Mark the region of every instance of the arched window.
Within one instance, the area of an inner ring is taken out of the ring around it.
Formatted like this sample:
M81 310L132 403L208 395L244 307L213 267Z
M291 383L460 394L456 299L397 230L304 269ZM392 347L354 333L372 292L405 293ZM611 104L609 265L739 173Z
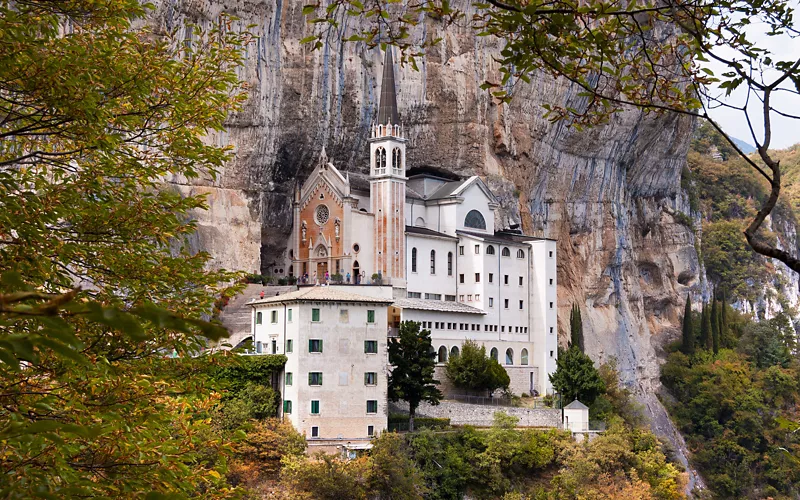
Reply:
M447 259L447 270L448 276L452 276L453 274L453 256L452 252L448 252Z
M522 349L521 354L521 364L524 365L528 365L529 360L528 359L528 350L526 349Z
M447 356L448 352L446 347L445 346L441 346L438 351L438 362L441 363L445 363L447 360Z
M453 357L457 357L459 354L459 349L457 346L453 346L451 349L450 354L451 358Z
M525 252L521 249L520 248L517 252L517 258L524 259L525 257Z
M505 360L505 364L508 365L513 365L513 350L509 347L506 351Z
M385 173L386 163L386 150L382 147L378 147L375 152L375 165L376 173L379 174Z
M493 245L489 245L486 250L486 254L489 255L494 255L495 253L495 249Z
M477 210L472 210L466 215L464 225L466 227L485 230L486 228L486 223L484 218L482 214Z
M412 248L411 259L411 271L413 272L417 272L417 250L414 246L414 248Z
M398 170L402 170L402 153L400 148L393 148L392 153L392 165L393 169Z
M497 348L492 348L490 352L490 358L496 361L498 360L498 352Z
M510 251L508 247L504 247L502 250L501 255L504 257L510 257Z
M430 257L430 271L431 275L434 275L436 271L435 256L436 253L435 250L431 250Z
M378 128L378 136L381 137L383 136L383 125L379 125Z

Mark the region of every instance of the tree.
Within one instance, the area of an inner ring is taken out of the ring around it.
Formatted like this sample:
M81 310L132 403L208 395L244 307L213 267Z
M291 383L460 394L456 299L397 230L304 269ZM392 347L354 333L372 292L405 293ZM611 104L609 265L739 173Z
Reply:
M427 492L421 473L411 457L404 437L395 433L384 433L372 441L373 446L370 455L372 465L368 479L368 490L373 498L383 500L421 500Z
M695 342L694 331L692 323L691 294L687 294L687 296L682 324L682 351L688 356L693 355L695 350Z
M420 329L420 323L412 321L404 321L400 326L399 337L389 342L389 361L392 367L388 382L389 386L389 398L393 401L403 400L409 403L409 431L414 431L414 419L416 410L420 403L424 401L436 405L443 396L436 386L440 383L434 379L436 353L432 350L430 330Z
M576 346L583 352L585 352L584 340L581 315L580 309L577 304L573 304L571 311L570 320L571 344L572 346Z
M224 453L227 446L206 419L217 403L210 367L236 362L234 356L201 354L208 340L221 338L225 330L200 319L210 317L215 299L234 291L224 286L237 278L233 273L208 271L209 255L191 251L187 240L195 230L190 211L205 208L203 197L184 196L162 186L164 178L206 176L211 180L230 152L205 139L209 132L222 129L227 114L237 108L243 96L235 71L246 36L233 31L192 32L191 52L170 35L155 35L141 22L147 7L135 0L49 2L0 2L0 222L0 370L4 480L0 488L8 498L62 498L128 496L147 494L226 496L233 493L224 483L225 459L206 459Z
M555 372L549 376L550 381L556 391L560 393L565 404L576 399L589 406L605 391L605 385L591 359L574 346L559 354Z
M510 383L510 378L505 369L500 365L498 361L487 356L485 346L480 346L474 341L469 339L463 342L459 355L449 357L444 371L450 380L456 387L468 390L487 390L490 395L497 389L507 389Z
M712 339L712 345L714 354L719 353L720 339L720 323L718 303L715 296L716 291L712 295L712 303L710 316Z
M460 21L470 22L477 35L494 37L504 42L499 60L501 79L483 83L496 99L509 101L517 82L529 82L538 71L572 83L582 101L544 104L547 117L554 121L562 120L578 128L608 122L611 115L633 107L650 114L673 114L690 119L702 118L709 121L743 160L770 184L770 194L744 232L747 242L757 253L780 260L796 271L800 271L800 260L762 235L762 225L775 206L781 191L781 165L770 152L774 117L800 120L776 95L800 95L800 61L792 54L785 58L772 48L788 45L798 33L793 24L794 6L792 0L776 0L767 4L753 0L698 1L689 3L670 0L653 5L645 2L630 4L604 0L531 0L489 0L466 13L447 0L402 4L388 0L337 0L305 6L304 13L319 29L302 41L317 49L332 38L363 42L370 46L389 42L402 48L402 58L416 68L416 58L440 38L412 36L412 29L427 19L446 26ZM738 112L748 126L759 155L749 158L708 112L721 107ZM742 90L739 103L730 97L735 90ZM349 16L359 17L361 22L347 23ZM761 42L768 37L771 44Z
M711 350L713 346L713 343L711 335L711 325L710 312L708 308L706 303L703 304L701 316L701 321L700 344L702 349Z

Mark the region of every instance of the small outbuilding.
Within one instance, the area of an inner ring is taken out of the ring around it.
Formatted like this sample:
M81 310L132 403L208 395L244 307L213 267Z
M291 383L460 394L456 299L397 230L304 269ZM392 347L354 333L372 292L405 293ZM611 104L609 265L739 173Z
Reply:
M585 405L576 399L572 402L563 408L563 426L565 430L569 430L574 433L579 432L585 432L589 431L589 408Z

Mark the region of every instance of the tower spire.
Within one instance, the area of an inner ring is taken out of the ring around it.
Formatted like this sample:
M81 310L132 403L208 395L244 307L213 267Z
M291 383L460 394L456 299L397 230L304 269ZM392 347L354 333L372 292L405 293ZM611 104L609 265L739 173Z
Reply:
M395 125L399 125L399 119L397 105L393 60L391 46L387 46L385 53L379 108L377 118L377 123L383 125L387 124Z

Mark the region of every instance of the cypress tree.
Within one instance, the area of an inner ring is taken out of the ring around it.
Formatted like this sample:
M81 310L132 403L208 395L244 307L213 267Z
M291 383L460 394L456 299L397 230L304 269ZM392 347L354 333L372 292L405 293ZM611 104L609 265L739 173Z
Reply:
M701 323L700 344L701 348L708 350L712 348L711 330L711 326L710 317L707 305L704 302L701 315Z
M573 304L570 320L571 340L571 347L577 347L581 352L585 352L582 324L581 313L577 304Z
M575 322L575 305L573 304L571 308L570 315L570 339L568 342L568 346L570 349L573 345L575 334L574 326Z
M721 297L720 324L720 333L721 345L728 348L733 347L733 340L729 329L727 315L727 308L725 291L723 289Z
M712 339L713 350L714 354L717 354L719 350L720 340L720 325L719 310L716 299L715 294L712 297L712 303L710 316Z
M691 294L687 294L687 298L685 306L682 328L682 351L689 356L693 355L695 350L695 343L691 313Z

